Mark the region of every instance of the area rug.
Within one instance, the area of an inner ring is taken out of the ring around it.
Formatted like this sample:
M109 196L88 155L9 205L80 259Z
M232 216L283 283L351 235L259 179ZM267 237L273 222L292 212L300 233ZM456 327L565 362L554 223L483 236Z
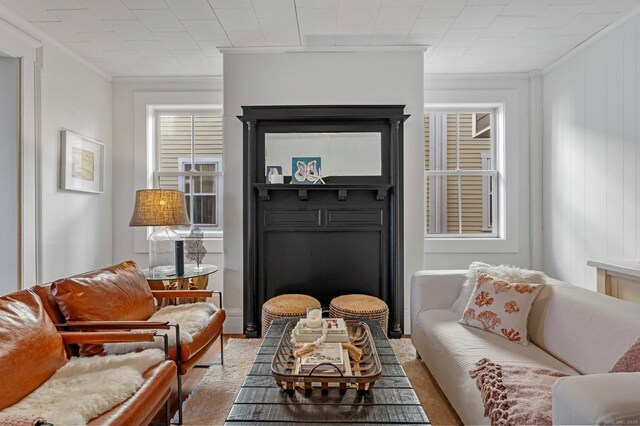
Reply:
M223 424L261 343L261 339L229 339L224 349L225 355L225 366L213 365L183 404L183 424L188 425L219 425ZM392 346L409 379L412 384L423 407L433 425L458 425L462 424L437 385L424 363L416 359L416 354L409 338L391 340Z

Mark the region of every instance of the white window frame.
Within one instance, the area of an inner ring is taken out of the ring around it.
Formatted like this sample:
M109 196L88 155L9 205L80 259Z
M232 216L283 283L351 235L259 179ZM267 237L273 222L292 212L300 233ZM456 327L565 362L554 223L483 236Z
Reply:
M495 182L492 182L490 177L486 176L482 180L482 193L481 197L482 201L482 223L481 230L484 232L492 232L493 226L490 206L492 206L493 195L493 189L496 187ZM481 152L481 159L483 171L492 169L492 159L491 152Z
M179 107L174 106L170 108L157 107L153 108L153 122L148 124L153 130L152 136L153 148L153 161L150 162L153 166L150 187L155 188L159 188L159 182L161 177L199 177L213 176L216 180L216 202L218 224L214 226L200 227L205 239L219 238L223 238L223 196L224 162L221 157L195 157L195 138L192 137L191 159L187 158L191 164L214 158L219 160L219 169L215 172L194 172L174 171L164 172L158 171L160 164L160 145L157 140L160 134L160 121L159 117L163 115L193 115L194 117L200 115L222 115L222 108L203 107L205 108ZM194 226L193 224L187 229L175 229L176 233L181 237L187 237ZM195 121L192 119L192 135L195 135ZM184 179L179 179L179 187L182 181L182 191L184 188ZM152 232L149 226L148 233Z
M491 164L495 167L490 170L464 170L459 168L459 149L456 150L458 168L451 170L424 170L425 180L429 179L430 194L426 202L431 206L440 206L436 209L429 208L429 229L425 229L425 239L431 240L442 239L498 239L503 237L500 233L500 219L498 207L499 198L498 183L500 172L495 161ZM447 129L446 114L452 114L486 112L491 113L491 128L495 129L499 117L502 113L499 105L488 107L484 104L475 106L452 104L435 108L425 108L425 114L430 114L430 125L430 131L429 140L439 140L434 149L430 149L430 167L440 168L447 163L446 155L447 151L446 140ZM462 233L462 222L461 180L462 176L483 176L482 233ZM447 228L447 187L447 179L450 175L458 178L458 233L447 233L441 231ZM490 158L496 158L496 148L503 145L498 140L498 132L490 132L491 142ZM492 179L493 197L487 196L486 200L491 200L491 210L488 203L485 206L484 185ZM493 210L493 227L485 226L485 214L487 218L486 224L490 221L489 214ZM459 144L459 131L457 131L456 145ZM440 116L441 120L436 119Z
M222 218L222 182L222 177L214 174L215 172L206 175L214 177L214 192L210 193L194 193L194 195L209 195L215 197L215 202L216 210L215 215L216 219L216 223L212 225L204 224L197 224L193 223L192 226L197 226L202 230L216 228L221 228ZM222 157L196 157L195 159L186 157L178 157L179 172L185 172L184 168L186 164L196 165L201 164L202 165L215 164L218 171L222 170ZM178 188L186 194L185 189L185 176L181 176L178 181ZM190 211L194 212L194 205L193 196L190 199ZM209 172L201 172L205 174Z

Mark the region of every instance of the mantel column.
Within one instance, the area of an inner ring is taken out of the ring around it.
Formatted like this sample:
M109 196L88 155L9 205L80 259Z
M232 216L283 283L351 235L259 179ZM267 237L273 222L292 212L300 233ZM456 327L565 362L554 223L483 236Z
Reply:
M389 338L402 338L403 331L401 325L401 318L404 314L404 294L403 236L403 172L401 165L403 160L402 137L402 121L398 119L391 119L391 159L390 163L393 188L390 195L391 199L390 219L391 255L390 269L393 298L393 304L390 308L390 315Z
M256 240L253 234L256 228L256 203L254 197L244 197L244 207L243 211L244 233L249 238L245 238L244 251L244 305L245 335L250 338L255 338L259 337L256 314L258 310L256 294L257 288L256 263L257 255L257 249ZM253 193L252 183L256 181L256 160L255 156L256 134L256 120L248 120L244 122L244 170L243 170L245 193Z

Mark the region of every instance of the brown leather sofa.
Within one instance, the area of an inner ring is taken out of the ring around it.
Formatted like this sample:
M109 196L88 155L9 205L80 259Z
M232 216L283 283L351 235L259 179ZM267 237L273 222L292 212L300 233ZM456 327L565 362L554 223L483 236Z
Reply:
M32 288L42 299L45 310L57 324L64 324L68 330L109 329L155 329L158 324L147 321L156 310L154 298L173 297L211 297L214 292L207 290L151 290L145 277L133 261L125 261L120 264L79 275L58 280L50 284ZM168 356L177 363L178 371L179 424L182 422L182 383L181 376L194 367L219 336L220 338L222 363L223 325L226 315L224 309L220 306L211 318L206 328L194 335L190 343L181 342L170 347ZM81 345L79 349L80 355L93 355L100 354L102 350L101 345ZM169 324L176 329L176 338L179 342L179 326ZM76 350L70 347L69 352Z
M80 332L59 332L47 314L39 297L28 289L0 297L0 376L2 380L2 392L0 392L0 410L10 406L21 400L43 384L60 368L67 363L64 344L72 344L124 341L148 341L153 339L155 333L107 332L84 333ZM143 375L144 381L142 385L130 398L90 421L89 425L122 425L147 424L153 420L155 414L165 405L168 425L168 401L172 384L176 377L176 367L174 361L166 360L148 369Z

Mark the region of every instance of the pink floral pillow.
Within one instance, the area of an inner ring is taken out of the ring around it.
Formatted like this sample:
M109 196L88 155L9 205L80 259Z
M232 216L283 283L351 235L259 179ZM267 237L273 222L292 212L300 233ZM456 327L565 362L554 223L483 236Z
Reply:
M512 283L481 273L478 277L473 293L467 304L460 323L469 326L485 330L523 345L528 345L527 334L527 323L530 310L533 302L545 284Z

